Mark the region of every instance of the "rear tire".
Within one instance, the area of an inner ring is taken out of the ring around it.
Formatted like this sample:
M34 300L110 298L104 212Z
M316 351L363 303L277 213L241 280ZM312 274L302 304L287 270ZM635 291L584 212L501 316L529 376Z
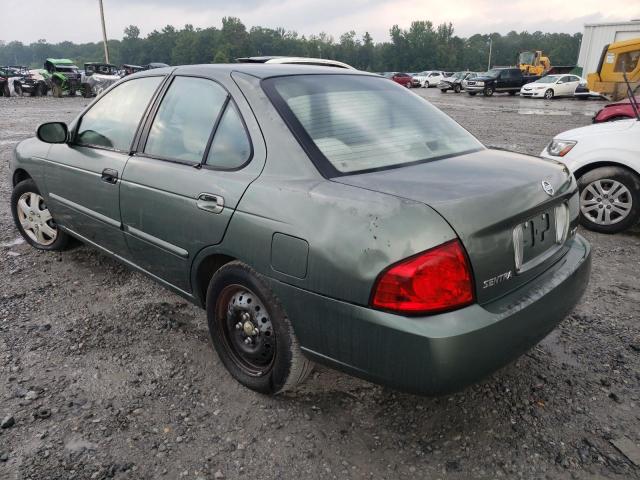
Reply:
M4 83L2 92L5 97L10 97L10 90L8 81Z
M441 93L447 93L447 89L440 89Z
M629 170L619 167L602 167L587 172L578 179L578 185L580 192L580 222L585 228L601 233L612 234L621 232L637 224L640 219L640 178ZM607 223L607 214L610 218Z
M477 92L473 92L469 91L470 92L466 92L471 96L475 96Z
M37 186L32 179L26 179L16 185L13 190L11 197L11 210L15 224L23 238L32 246L37 249L51 251L60 251L68 248L70 237L58 227L45 204Z
M14 90L16 95L19 96L23 96L23 92L22 87L20 84L16 83L15 85L14 83Z
M275 395L291 389L303 382L313 369L313 363L302 354L291 324L283 308L260 274L244 263L234 260L220 268L212 278L207 291L206 304L209 330L212 342L222 362L233 377L245 387L264 394Z
M511 96L515 96L516 94L516 92L514 91L510 91L507 93Z

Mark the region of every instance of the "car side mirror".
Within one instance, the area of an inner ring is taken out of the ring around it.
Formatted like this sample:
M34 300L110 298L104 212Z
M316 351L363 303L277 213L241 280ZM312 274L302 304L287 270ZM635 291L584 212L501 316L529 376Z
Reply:
M66 143L68 138L68 128L65 122L48 122L40 125L37 130L37 138L46 143L57 144Z

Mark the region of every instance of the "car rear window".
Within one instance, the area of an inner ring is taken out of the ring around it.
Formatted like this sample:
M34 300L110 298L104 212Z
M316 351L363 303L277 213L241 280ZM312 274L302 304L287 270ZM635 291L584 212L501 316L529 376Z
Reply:
M326 176L335 176L407 165L465 153L483 148L479 141L454 121L419 96L396 84L380 77L353 75L296 75L265 80L263 84L266 92L321 171Z

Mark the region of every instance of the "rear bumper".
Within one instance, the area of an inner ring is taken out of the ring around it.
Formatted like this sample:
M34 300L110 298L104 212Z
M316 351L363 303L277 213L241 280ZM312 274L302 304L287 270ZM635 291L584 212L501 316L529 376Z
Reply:
M318 295L272 280L271 286L284 305L304 352L313 360L362 378L398 389L424 395L437 395L457 390L477 381L517 358L542 340L574 308L588 285L591 264L590 245L578 234L573 240L569 252L552 267L527 285L496 301L481 306L477 304L455 311L421 318L409 318L343 302Z

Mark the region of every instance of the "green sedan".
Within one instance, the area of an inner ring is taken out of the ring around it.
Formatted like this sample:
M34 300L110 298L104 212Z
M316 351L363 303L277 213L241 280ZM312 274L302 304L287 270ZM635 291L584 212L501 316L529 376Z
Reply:
M99 249L205 309L213 345L230 374L247 387L270 395L282 392L305 380L316 362L401 390L435 395L462 388L517 358L546 336L580 300L590 275L590 245L577 233L578 193L575 179L561 163L488 148L442 112L409 90L373 74L318 66L237 64L188 66L157 69L125 77L87 107L70 125L57 122L40 125L37 137L20 142L11 161L12 211L18 230L34 248L60 251L79 241Z

